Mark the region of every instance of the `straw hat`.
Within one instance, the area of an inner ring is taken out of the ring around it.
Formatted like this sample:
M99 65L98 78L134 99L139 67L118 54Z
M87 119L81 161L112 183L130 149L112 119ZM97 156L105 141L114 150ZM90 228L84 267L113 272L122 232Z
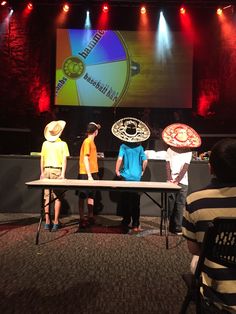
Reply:
M135 143L142 142L146 140L150 137L150 131L146 124L139 120L135 118L130 117L126 117L121 119L114 123L111 130L114 136L115 136L121 140L127 142L131 143Z
M194 129L189 126L185 124L179 123L175 123L168 126L163 130L162 134L162 138L166 144L173 147L186 148L196 148L200 146L201 144L201 140L200 136Z
M57 138L59 138L66 124L66 122L62 120L57 120L59 121L53 121L46 125L45 129L44 130L44 135L47 141L53 142L57 140Z

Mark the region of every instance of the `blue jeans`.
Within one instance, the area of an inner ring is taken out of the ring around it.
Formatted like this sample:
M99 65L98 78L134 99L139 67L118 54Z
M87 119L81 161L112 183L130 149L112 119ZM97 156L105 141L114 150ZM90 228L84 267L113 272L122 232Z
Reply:
M170 230L177 231L181 231L182 225L184 206L185 208L187 194L188 190L188 186L183 184L179 183L179 186L181 186L181 188L178 192L169 194L168 199L169 212L170 222Z

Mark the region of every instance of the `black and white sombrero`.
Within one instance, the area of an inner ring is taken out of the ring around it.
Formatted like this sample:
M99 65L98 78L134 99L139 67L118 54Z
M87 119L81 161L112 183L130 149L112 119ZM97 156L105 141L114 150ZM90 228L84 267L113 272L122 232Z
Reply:
M111 130L114 136L115 136L121 140L127 142L132 143L136 143L146 141L150 136L150 131L146 124L140 120L132 117L126 117L121 119L114 123Z

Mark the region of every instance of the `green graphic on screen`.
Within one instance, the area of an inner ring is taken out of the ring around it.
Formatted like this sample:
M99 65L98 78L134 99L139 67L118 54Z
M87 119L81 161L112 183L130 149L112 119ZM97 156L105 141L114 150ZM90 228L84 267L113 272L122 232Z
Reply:
M119 33L114 31L94 30L58 30L58 42L64 46L64 49L57 49L57 56L56 85L56 104L65 105L92 106L99 106L108 107L117 106L127 89L130 76L130 61L128 55L127 49Z

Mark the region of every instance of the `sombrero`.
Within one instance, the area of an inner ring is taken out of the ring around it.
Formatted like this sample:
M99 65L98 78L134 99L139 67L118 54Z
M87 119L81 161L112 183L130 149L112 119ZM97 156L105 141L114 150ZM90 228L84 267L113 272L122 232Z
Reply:
M59 138L66 124L66 122L62 120L57 120L59 121L53 121L46 125L45 129L44 130L44 135L47 141L53 142L56 141L57 138Z
M194 129L189 126L185 124L179 123L175 123L168 126L163 130L162 134L162 138L166 144L173 147L186 148L196 148L200 146L201 144L201 140L200 136Z
M131 117L126 117L121 119L114 123L111 130L114 136L115 136L121 140L127 142L131 143L135 143L142 142L146 140L150 137L150 131L146 124L143 122L135 118Z

